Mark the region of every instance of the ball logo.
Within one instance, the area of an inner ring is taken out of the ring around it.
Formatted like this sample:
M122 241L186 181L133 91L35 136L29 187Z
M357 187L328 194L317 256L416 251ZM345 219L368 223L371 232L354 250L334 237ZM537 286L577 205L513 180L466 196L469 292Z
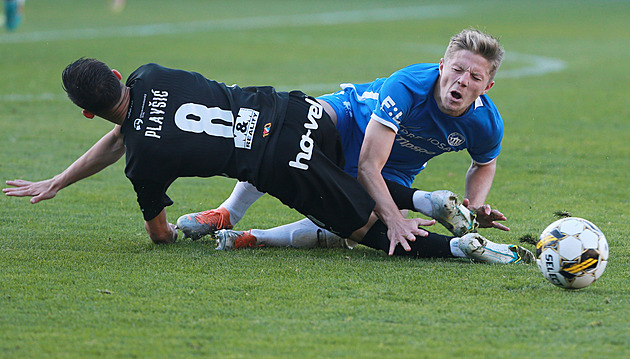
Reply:
M134 127L137 131L141 130L143 122L143 120L138 118L134 122Z
M453 147L457 147L461 145L465 142L465 138L462 134L455 132L448 135L448 144Z

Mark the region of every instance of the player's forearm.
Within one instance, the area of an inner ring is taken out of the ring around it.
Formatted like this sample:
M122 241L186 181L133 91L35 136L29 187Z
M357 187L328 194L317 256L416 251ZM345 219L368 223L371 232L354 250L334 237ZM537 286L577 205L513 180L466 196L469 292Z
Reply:
M121 137L116 134L112 131L104 136L93 146L85 153L65 170L61 173L53 178L53 186L58 190L65 188L71 184L95 174L119 160L124 153L125 149L124 144Z
M390 194L387 186L382 176L379 171L369 166L360 166L358 173L358 179L374 200L376 204L374 211L382 221L386 224L399 220L403 218L401 213Z
M491 188L496 170L496 160L489 164L481 165L474 162L471 165L466 175L465 196L470 202L470 207L475 208L484 205Z
M402 220L403 218L391 195L383 178L381 172L389 158L396 134L392 129L376 121L371 121L366 128L364 140L359 157L358 170L358 179L375 201L376 203L375 211L381 220L387 224Z

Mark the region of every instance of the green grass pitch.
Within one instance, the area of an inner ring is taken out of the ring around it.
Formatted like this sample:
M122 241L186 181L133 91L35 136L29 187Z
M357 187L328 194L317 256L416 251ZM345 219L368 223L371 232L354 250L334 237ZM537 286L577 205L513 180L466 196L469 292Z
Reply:
M283 90L302 89L313 95L335 91L339 82L369 82L414 62L438 62L451 35L466 27L479 27L499 36L508 54L490 94L503 115L506 129L497 175L488 202L506 214L511 232L480 230L493 241L516 243L525 235L537 236L563 210L592 221L604 231L610 244L610 260L605 274L590 287L577 291L562 290L545 281L535 265L501 266L474 264L464 260L413 260L393 258L366 248L347 250L316 250L266 249L217 252L210 240L182 240L171 246L153 246L145 233L133 190L123 173L124 161L60 192L56 198L33 206L25 199L0 196L0 358L178 357L427 358L568 358L572 357L623 358L630 357L630 257L629 222L630 118L628 80L630 57L630 2L570 0L548 1L342 1L212 1L128 0L123 13L112 13L108 1L28 0L23 24L13 34L0 30L0 179L42 180L60 172L112 127L101 120L85 120L61 90L60 71L80 56L98 57L126 75L147 61L200 72L213 79L241 85L273 85ZM172 223L183 213L216 207L231 191L233 179L179 179L168 192L176 203L166 211ZM416 179L415 186L429 190L450 189L462 194L469 158L465 152L440 156ZM266 228L299 219L300 215L266 195L252 207L237 229Z

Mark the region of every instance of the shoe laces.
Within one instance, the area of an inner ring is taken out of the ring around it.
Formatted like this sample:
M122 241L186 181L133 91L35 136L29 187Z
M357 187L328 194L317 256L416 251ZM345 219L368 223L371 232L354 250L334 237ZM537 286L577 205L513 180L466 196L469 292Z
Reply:
M234 247L235 249L239 248L256 247L257 245L257 241L256 237L251 234L251 231L247 231L237 236L234 242Z
M205 211L195 217L195 219L198 223L213 226L217 229L228 229L232 228L229 218L229 212L224 209L214 209Z

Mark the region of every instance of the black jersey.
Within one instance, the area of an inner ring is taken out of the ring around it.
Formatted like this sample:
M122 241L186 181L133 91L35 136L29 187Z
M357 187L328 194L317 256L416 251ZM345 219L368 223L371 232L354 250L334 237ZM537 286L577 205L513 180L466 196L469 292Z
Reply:
M276 91L271 87L246 87L230 86L208 79L197 73L166 68L156 64L146 64L134 71L127 80L131 98L130 108L121 129L126 147L126 175L134 186L145 220L150 220L160 213L163 208L173 203L166 194L168 187L177 177L208 177L216 175L223 175L256 184L267 147L273 148L275 129L281 128L290 94Z

